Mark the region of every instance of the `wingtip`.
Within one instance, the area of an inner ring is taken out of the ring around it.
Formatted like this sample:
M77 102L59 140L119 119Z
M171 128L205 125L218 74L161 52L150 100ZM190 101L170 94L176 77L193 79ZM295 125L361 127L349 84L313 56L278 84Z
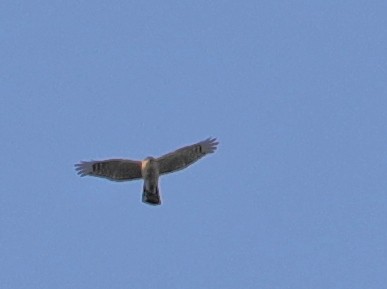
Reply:
M75 169L78 176L79 175L81 177L87 176L91 171L91 163L93 162L82 161L81 162L74 164Z
M217 138L215 137L210 137L212 136L209 137L204 141L208 142L212 142L210 143L215 142L217 141Z
M210 142L215 145L218 145L219 143L219 142L216 137L212 137L214 138L210 138Z
M204 145L206 153L214 153L217 148L217 146L219 143L220 142L216 140L218 139L214 137L210 137L202 141L202 145Z

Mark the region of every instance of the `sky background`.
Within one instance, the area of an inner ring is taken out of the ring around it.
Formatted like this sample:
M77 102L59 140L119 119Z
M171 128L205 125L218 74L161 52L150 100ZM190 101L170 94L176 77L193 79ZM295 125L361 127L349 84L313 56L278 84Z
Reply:
M5 1L0 2L0 285L1 289L124 288L183 288L342 289L387 288L387 15L387 1ZM162 206L154 207L141 203L142 181L116 183L103 179L77 176L72 165L82 160L117 158L141 159L150 155L157 156L210 137L217 137L220 142L217 152L201 160L186 170L161 178Z

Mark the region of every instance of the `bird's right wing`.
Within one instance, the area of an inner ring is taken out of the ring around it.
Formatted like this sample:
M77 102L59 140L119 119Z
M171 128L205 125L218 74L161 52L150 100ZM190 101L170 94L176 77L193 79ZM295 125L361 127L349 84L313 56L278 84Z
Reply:
M175 151L162 156L156 160L159 162L159 170L160 174L164 174L176 171L183 169L197 161L204 156L211 153L214 153L219 143L215 138L209 138L205 140L198 143L181 148Z
M137 161L121 159L109 159L111 160L95 161L83 161L74 165L77 172L81 177L86 176L93 176L106 178L113 181L118 181L133 180L142 178L141 169L141 161Z

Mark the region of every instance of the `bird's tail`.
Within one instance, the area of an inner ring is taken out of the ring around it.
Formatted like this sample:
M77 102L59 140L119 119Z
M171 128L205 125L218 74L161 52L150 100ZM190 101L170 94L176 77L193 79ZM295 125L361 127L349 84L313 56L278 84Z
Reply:
M159 192L158 186L152 187L148 189L147 189L145 185L144 184L143 190L142 201L145 203L152 205L159 205L161 204L161 200Z

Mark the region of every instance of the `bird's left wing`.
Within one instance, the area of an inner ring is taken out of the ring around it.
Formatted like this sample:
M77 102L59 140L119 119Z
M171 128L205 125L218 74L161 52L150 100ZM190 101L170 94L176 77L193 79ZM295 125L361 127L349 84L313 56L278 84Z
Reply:
M109 159L111 160L97 161L85 161L75 164L75 168L78 174L83 177L88 175L93 176L106 178L110 180L117 181L121 181L138 179L142 178L141 169L141 161L137 161L121 159Z
M162 156L156 160L159 162L159 173L164 174L176 171L183 169L192 164L207 154L212 153L216 150L218 143L215 138L208 138L208 139L192 145L181 148L175 151Z

